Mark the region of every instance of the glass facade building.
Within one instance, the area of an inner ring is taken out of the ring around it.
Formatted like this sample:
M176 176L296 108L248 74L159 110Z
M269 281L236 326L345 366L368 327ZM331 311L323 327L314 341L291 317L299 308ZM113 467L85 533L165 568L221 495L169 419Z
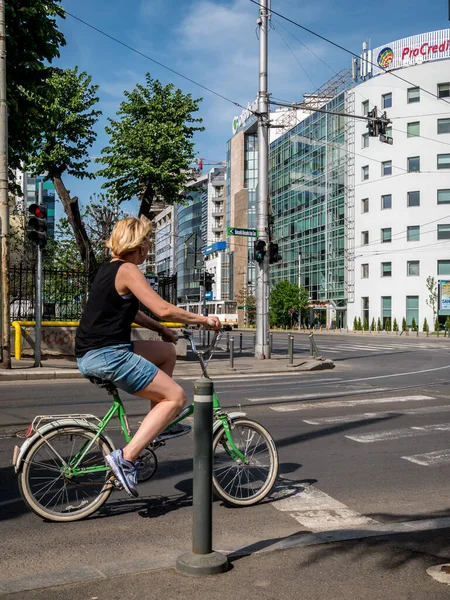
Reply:
M273 238L279 245L282 261L270 270L271 287L284 280L303 285L309 292L313 304L328 303L338 309L337 313L338 327L343 323L346 303L345 274L345 250L346 228L345 197L345 119L341 116L316 112L302 121L271 144L269 163L270 172L269 177L272 212L274 217ZM341 93L323 107L326 111L345 112L345 93Z

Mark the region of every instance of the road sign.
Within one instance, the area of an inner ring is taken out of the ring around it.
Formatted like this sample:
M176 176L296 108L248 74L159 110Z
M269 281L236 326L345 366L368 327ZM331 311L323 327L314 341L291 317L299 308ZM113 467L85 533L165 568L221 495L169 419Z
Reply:
M250 229L231 227L227 227L227 235L230 236L254 237L258 237L258 231L255 229Z
M206 292L205 294L205 298L208 300L212 300L213 298L213 293L211 290L210 292Z
M291 315L294 314L295 311L292 307L291 309L290 307L289 312Z

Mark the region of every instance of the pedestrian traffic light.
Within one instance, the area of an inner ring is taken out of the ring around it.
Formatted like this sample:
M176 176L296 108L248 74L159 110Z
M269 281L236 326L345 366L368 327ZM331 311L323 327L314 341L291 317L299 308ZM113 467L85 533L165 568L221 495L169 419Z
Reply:
M31 204L28 209L31 215L28 221L28 225L27 236L30 241L35 244L41 249L45 248L47 241L47 206L40 204Z
M212 273L205 272L205 291L207 292L211 292L212 290L212 285L214 282L214 274Z
M367 125L368 133L369 137L377 137L378 133L377 132L378 128L376 119L377 117L377 109L375 106L373 110L368 112L367 114L368 120Z
M256 240L254 243L254 257L255 261L259 262L263 262L265 254L266 254L266 245L265 241L261 240Z
M283 259L282 257L279 253L279 247L277 243L274 243L270 242L269 245L269 264L272 264L278 262Z

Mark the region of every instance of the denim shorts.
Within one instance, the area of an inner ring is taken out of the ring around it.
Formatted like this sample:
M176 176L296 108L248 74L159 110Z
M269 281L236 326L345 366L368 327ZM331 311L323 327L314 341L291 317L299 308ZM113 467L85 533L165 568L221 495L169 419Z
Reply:
M152 363L134 352L132 343L109 346L89 351L81 357L77 358L77 363L80 371L84 377L94 376L112 381L117 387L133 395L147 386L155 377L158 372L158 368Z

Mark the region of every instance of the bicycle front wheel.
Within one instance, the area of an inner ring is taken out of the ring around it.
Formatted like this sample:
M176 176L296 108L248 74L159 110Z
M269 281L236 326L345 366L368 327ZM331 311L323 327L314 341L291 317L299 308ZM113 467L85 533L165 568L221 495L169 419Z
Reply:
M214 464L213 469L213 484L214 490L218 497L228 504L235 506L250 506L259 502L269 494L275 482L278 471L278 455L274 441L269 432L257 422L242 418L233 421L230 426L232 438L237 448L246 458L246 462L235 457L226 433L223 427L218 430L213 439Z
M80 451L84 451L95 437L95 432L84 428L70 426L51 431L39 438L27 453L22 470L19 474L19 487L26 504L38 515L49 520L63 522L80 520L94 513L108 498L112 490L112 484L108 481L110 473L105 464L104 456L114 450L105 438L99 437L91 446L78 467L79 475L71 477L70 464ZM83 473L83 468L99 466L99 471Z

